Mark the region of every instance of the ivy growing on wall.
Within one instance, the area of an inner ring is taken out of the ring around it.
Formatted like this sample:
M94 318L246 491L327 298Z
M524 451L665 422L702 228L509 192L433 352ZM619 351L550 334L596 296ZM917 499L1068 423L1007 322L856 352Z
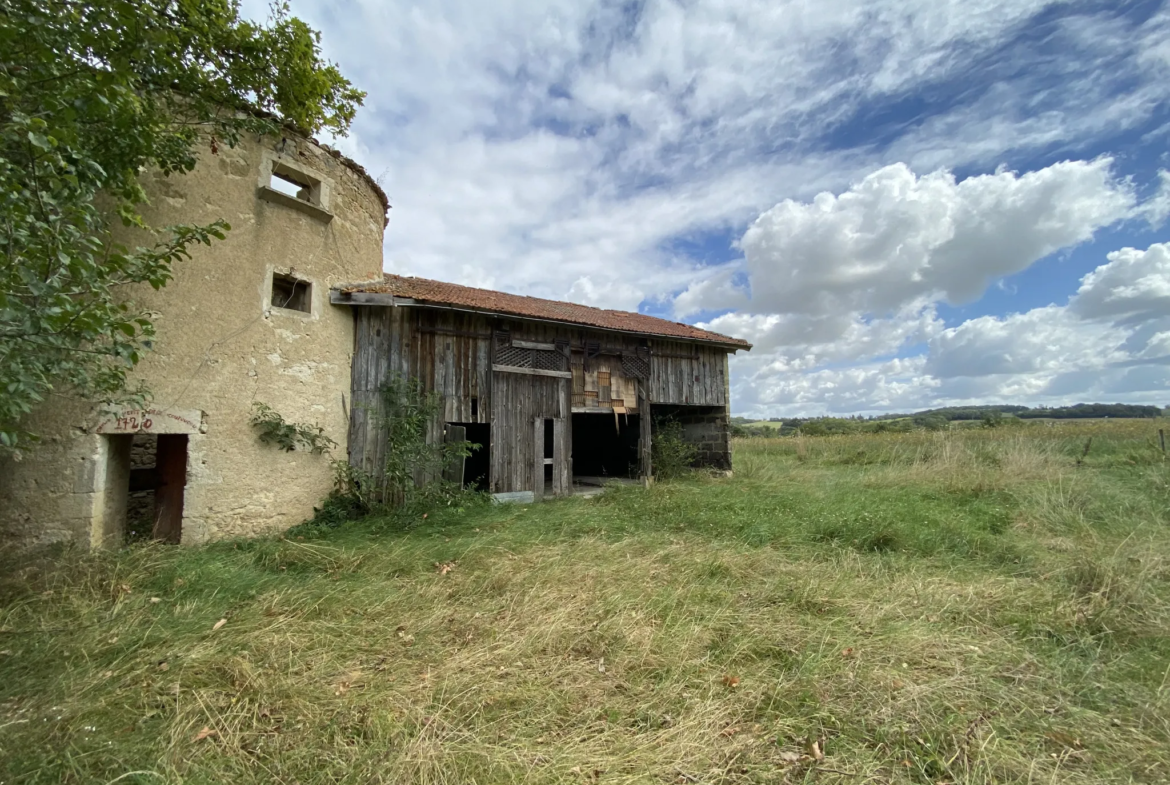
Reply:
M322 426L287 422L280 414L264 403L257 402L253 404L251 423L258 432L260 440L265 443L273 444L286 451L291 452L299 448L318 455L329 451L338 444L325 434Z
M418 379L395 375L383 384L376 404L369 408L370 429L384 440L384 457L377 469L370 471L343 461L335 461L337 488L318 511L314 521L323 525L335 525L343 520L375 514L401 520L418 518L429 509L464 504L477 495L447 477L449 470L467 458L479 445L466 441L447 441L442 438L442 400L437 393L427 391Z

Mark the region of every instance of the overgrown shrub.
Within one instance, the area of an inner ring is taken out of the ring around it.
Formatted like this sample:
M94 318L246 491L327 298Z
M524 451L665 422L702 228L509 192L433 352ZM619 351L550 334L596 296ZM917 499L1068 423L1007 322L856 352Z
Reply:
M681 423L671 420L658 421L651 443L653 472L657 480L670 480L683 475L691 470L698 455L698 448L685 440Z
M446 441L441 438L442 400L437 393L425 391L420 379L394 375L382 385L377 403L370 407L372 427L385 438L384 459L378 470L370 472L341 460L334 463L336 487L317 510L311 525L333 527L345 521L375 515L401 520L418 519L429 509L474 503L481 495L463 489L460 483L445 479L446 472L480 446L467 441Z

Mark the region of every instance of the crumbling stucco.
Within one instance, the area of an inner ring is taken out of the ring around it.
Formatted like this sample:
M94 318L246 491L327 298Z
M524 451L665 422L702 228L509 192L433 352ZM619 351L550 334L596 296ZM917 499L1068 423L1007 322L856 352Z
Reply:
M194 250L193 258L174 265L174 280L158 293L146 285L131 294L136 304L157 313L155 346L135 371L153 391L152 406L160 410L196 410L203 414L199 429L189 435L182 543L199 543L218 538L279 530L306 519L331 486L330 456L283 452L260 442L249 421L253 402L266 403L291 422L319 423L338 444L336 457L345 457L353 332L351 310L329 304L329 288L340 283L381 278L385 208L376 186L325 149L287 134L282 138L247 139L235 148L204 149L198 168L185 176L146 175L143 183L153 202L145 212L148 224L206 223L223 218L233 226L226 239ZM125 492L119 483L111 487L106 478L121 475L109 456L111 439L94 432L100 415L89 405L56 397L34 414L29 425L45 439L21 460L0 459L0 544L29 545L63 541L94 547L120 541L122 521L110 519ZM275 163L318 178L324 198L314 211L260 198L263 184ZM312 282L310 313L273 307L270 298L273 271Z

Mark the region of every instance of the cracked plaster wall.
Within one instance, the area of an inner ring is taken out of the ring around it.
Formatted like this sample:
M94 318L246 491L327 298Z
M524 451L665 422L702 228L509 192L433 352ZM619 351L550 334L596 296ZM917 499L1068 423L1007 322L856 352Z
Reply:
M282 530L307 518L332 486L329 456L284 451L260 443L249 421L252 402L266 402L290 422L318 423L337 444L335 457L345 457L353 332L350 309L329 304L329 287L341 283L381 278L384 206L368 181L316 144L289 136L281 138L246 138L235 148L204 149L197 169L185 176L144 175L144 184L152 203L144 212L148 224L207 223L223 217L233 226L225 240L194 249L192 259L174 264L174 280L157 293L144 284L130 295L138 306L157 312L155 344L135 372L153 392L152 408L202 411L204 432L190 434L182 536L183 544ZM32 415L30 425L45 440L18 461L0 458L0 545L26 546L64 541L93 547L120 540L120 522L107 520L111 501L121 490L107 487L108 439L93 432L99 416L91 405L56 396ZM275 160L322 179L332 220L258 197ZM312 281L311 314L271 307L269 302L273 270Z

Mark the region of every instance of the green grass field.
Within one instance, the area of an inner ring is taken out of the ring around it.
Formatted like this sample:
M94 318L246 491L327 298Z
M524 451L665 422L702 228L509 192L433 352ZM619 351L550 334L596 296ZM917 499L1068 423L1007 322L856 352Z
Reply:
M597 783L1114 783L1170 781L1170 469L1156 445L1157 421L1127 421L926 433L746 440L736 445L734 478L695 477L649 488L616 488L597 498L435 512L405 531L367 520L339 530L191 548L137 547L119 553L11 560L0 567L0 782Z

